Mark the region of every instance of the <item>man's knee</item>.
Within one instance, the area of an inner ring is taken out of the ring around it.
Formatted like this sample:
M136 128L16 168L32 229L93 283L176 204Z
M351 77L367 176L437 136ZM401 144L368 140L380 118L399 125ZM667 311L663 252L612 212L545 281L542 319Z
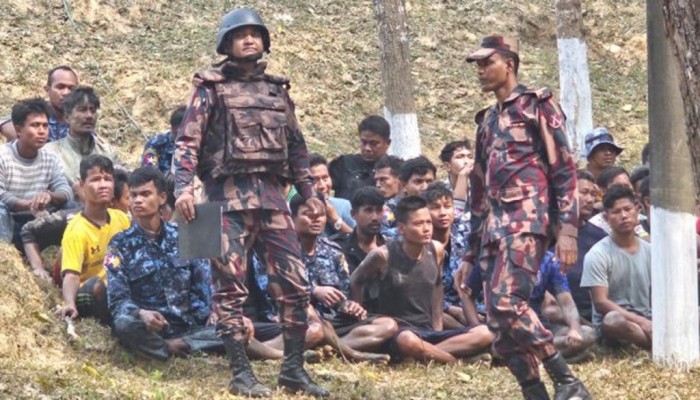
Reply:
M118 338L123 340L131 338L140 335L145 328L145 324L138 318L128 315L119 315L113 322L113 327L114 335Z
M485 347L489 346L493 343L494 337L493 333L490 331L486 325L480 325L472 328L469 332L473 337L477 345L481 347Z
M314 323L310 323L307 329L305 339L307 349L308 348L313 348L319 345L324 339L324 334L322 324L315 322Z
M423 341L414 333L410 331L406 330L397 335L396 342L397 346L401 353L405 353L414 354L423 350Z
M398 325L394 319L385 317L377 318L372 324L378 326L377 332L377 336L382 339L388 339L394 336L398 331Z
M96 279L96 281L92 286L92 294L95 300L97 301L101 301L106 300L106 287L105 283L101 279L97 277L94 277L90 279Z
M625 327L627 322L624 316L620 313L616 311L610 311L605 315L603 319L602 324L603 331L619 330Z

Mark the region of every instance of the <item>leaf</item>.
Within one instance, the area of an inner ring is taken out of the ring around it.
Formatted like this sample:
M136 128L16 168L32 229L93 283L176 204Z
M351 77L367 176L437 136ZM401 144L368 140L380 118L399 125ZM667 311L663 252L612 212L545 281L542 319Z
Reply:
M457 379L461 382L466 383L468 383L472 381L472 377L470 375L460 372L456 372Z
M83 364L82 368L81 368L83 372L84 372L95 377L99 377L101 375L98 370L97 370L92 366L86 363L87 364Z

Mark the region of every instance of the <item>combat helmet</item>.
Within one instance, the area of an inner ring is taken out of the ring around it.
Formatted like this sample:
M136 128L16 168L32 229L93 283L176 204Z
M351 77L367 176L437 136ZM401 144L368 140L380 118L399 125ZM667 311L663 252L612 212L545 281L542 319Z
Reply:
M270 37L269 32L261 18L255 10L248 8L239 8L231 11L222 18L217 36L217 53L224 55L227 55L225 48L225 40L228 33L240 27L247 26L256 26L260 28L262 35L264 51L268 53L270 52Z

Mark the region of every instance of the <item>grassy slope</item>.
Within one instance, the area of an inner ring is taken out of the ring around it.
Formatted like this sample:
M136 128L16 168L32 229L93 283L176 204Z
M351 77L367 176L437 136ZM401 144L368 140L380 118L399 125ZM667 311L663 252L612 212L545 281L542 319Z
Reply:
M240 2L137 0L69 0L70 19L61 0L11 0L0 3L0 13L8 21L0 32L0 85L4 94L0 99L0 110L8 110L16 99L40 94L47 68L64 63L76 66L84 83L96 86L103 99L101 130L134 162L145 136L166 128L168 112L187 98L191 73L213 61L214 34L220 15ZM222 390L227 378L225 361L215 357L161 364L134 359L114 344L105 330L87 321L77 327L84 340L69 345L60 325L47 314L57 295L38 296L48 289L37 286L16 257L3 248L0 254L2 303L0 313L0 398L183 398L228 398ZM374 21L370 1L282 0L257 2L273 31L272 71L292 77L293 93L310 148L330 156L353 150L355 125L364 115L381 111L381 88ZM462 62L465 53L477 45L480 36L497 31L520 35L523 43L523 82L558 87L552 2L543 0L527 2L478 0L410 1L416 97L425 152L434 158L443 141L473 135L472 114L492 100L478 92L472 70ZM585 4L596 123L610 127L623 144L633 150L623 153L623 162L636 163L646 134L644 10L640 2L591 0ZM364 365L349 366L334 362L311 367L340 398L517 398L517 388L505 370L470 366L377 368ZM644 354L634 360L616 353L574 368L586 378L597 398L614 399L653 398L699 398L698 373L675 374L653 367ZM264 381L273 382L276 363L255 363Z

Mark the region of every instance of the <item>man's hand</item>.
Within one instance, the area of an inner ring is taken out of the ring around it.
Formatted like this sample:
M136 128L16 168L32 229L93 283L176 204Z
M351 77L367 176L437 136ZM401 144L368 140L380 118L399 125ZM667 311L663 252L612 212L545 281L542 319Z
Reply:
M35 213L45 210L51 202L51 195L47 190L42 192L38 193L31 199L30 204L30 212Z
M474 160L472 159L467 158L464 165L463 165L458 174L459 176L463 177L467 177L470 175L473 170L474 166Z
M345 314L351 315L359 320L364 320L367 316L367 311L358 303L351 300L347 300L340 311Z
M312 294L315 298L326 306L331 307L340 302L346 300L345 295L339 290L333 287L329 286L316 286L313 290Z
M67 317L71 319L71 320L75 320L79 315L77 310L75 306L69 305L64 305L64 306L58 309L57 312L61 319L65 319Z
M207 319L206 324L208 326L216 325L219 319L218 315L216 312L212 312Z
M333 206L332 205L330 201L326 200L325 204L326 210L327 221L334 223L340 218L337 212Z
M471 263L462 260L455 274L454 282L455 290L463 294L467 294L468 287L467 282L470 275L473 267Z
M324 204L319 198L315 197L311 197L305 201L305 205L310 208L312 213L314 214L319 213L322 209L323 211Z
M158 332L162 330L165 326L169 325L168 321L157 311L153 311L141 309L138 313L139 318L143 321L147 329L151 332Z
M567 346L572 346L576 347L580 346L583 340L583 339L579 330L575 329L569 329L566 336L566 342Z
M195 219L195 215L194 198L192 194L186 193L182 193L177 199L175 203L175 207L178 212L185 221L189 222Z
M555 249L555 258L561 262L561 269L564 274L573 266L574 266L577 260L577 243L576 238L564 235L560 235L557 241Z
M42 267L43 268L34 269L31 271L35 274L34 275L43 280L50 282L52 281L52 278L48 271Z

